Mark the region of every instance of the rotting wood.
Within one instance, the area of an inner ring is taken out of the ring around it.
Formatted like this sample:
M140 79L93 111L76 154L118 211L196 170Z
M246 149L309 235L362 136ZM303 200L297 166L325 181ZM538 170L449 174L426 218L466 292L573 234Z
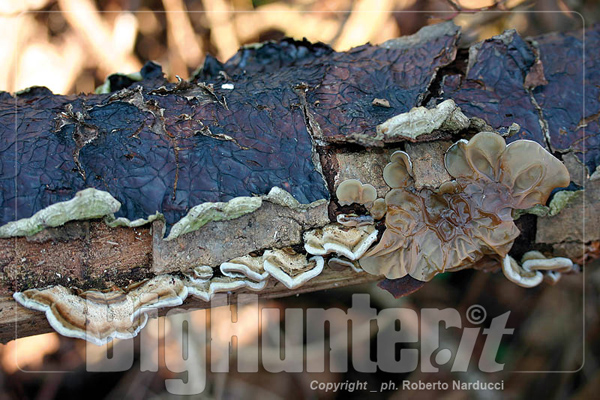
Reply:
M307 176L294 175L300 168L295 163L286 180L273 173L268 178L269 185L279 184L306 203L328 197L342 179L355 178L375 184L378 192L386 191L379 172L393 148L402 148L403 143L376 136L375 127L390 117L419 106L434 106L441 97L455 99L472 121L466 135L487 126L511 135L513 121L520 124L519 138L532 138L554 150L574 155L571 165L581 166L584 190L595 190L598 181L589 181L590 169L594 170L598 151L597 121L589 120L585 140L579 140L580 125L572 126L573 137L558 136L556 117L539 120L554 104L543 105L544 96L524 84L529 72L539 74L539 56L546 65L549 81L537 80L555 92L567 72L557 70L546 48L577 45L576 34L547 35L537 44L528 44L512 32L478 46L466 74L451 68L456 55L457 29L446 24L422 32L409 40L399 39L380 46L367 46L345 53L335 53L326 46L292 41L262 46L277 58L276 69L256 62L261 48L243 48L229 63L204 70L190 83L166 84L157 66L147 65L143 82L107 95L54 96L43 88L32 88L16 98L50 132L63 140L71 137L76 145L63 147L72 171L64 171L73 187L57 186L54 165L44 177L46 201L60 201L97 179L98 186L121 190L118 180L103 175L115 172L93 169L116 158L136 171L148 155L144 146L132 149L122 145L140 139L165 149L164 159L173 167L164 203L162 193L148 193L165 214L170 225L197 203L181 206L180 199L193 185L199 170L193 168L191 148L208 140L213 151L207 160L220 166L219 151L237 152L259 147L262 153L270 151L273 131L303 132L297 150L311 175L310 185L300 185ZM278 211L270 202L271 211L262 216L246 215L230 224L211 222L197 231L170 242L162 242L160 221L135 228L110 228L101 221L70 222L63 227L47 229L30 238L0 238L1 284L0 341L50 330L42 313L16 307L10 295L16 290L59 284L83 289L123 287L160 272L177 272L199 260L215 266L229 258L273 246L297 245L304 230L335 219L335 213L355 210L332 202L314 207L313 215L300 220L284 210L279 216L291 223L282 236L261 246L255 242L268 232L269 213ZM525 216L516 221L521 233L511 252L516 257L535 247L583 261L586 247L598 238L581 233L578 220L568 219L559 227L568 244L536 239L536 217ZM348 271L337 272L326 268L322 274L294 291L272 281L259 295L264 298L284 296L380 279L370 275ZM385 51L401 53L420 48L399 62L405 70L393 71L410 77L400 89L388 75L370 77L373 57L391 58ZM486 52L493 53L510 77L510 83L515 89L502 117L495 108L505 81L495 79L494 70L487 68ZM5 93L0 95L2 134L10 137L14 121L14 98ZM15 180L10 171L16 162L5 158L3 207L11 203ZM307 56L294 62L306 66L306 71L291 68L282 54L301 47ZM24 124L18 140L35 145L41 136L35 125ZM437 146L438 156L421 160L420 169L445 172L437 163L444 146ZM258 136L249 138L243 134L247 123L269 136L264 144ZM223 201L223 181L201 201ZM567 205L568 215L582 215L583 201L579 198ZM251 185L234 191L235 196L254 194L258 183L248 178ZM137 200L123 196L134 205L124 214L131 219L140 217ZM256 102L247 110L243 92L253 93L257 85L266 89L250 98ZM410 76L412 63L423 62L427 67L422 76ZM427 140L457 139L452 133L434 132ZM326 58L329 65L323 77L312 62ZM557 228L551 219L537 220L537 230ZM372 107L373 99L387 96L391 107ZM277 147L277 162L283 162L290 154L284 145ZM182 307L204 307L207 303L190 297ZM359 81L368 83L359 95L348 88ZM586 105L590 115L598 110L597 96ZM418 58L430 48L436 48L434 60ZM598 40L598 28L589 30L588 44ZM228 247L225 256L223 244L237 240L245 245ZM248 237L243 227L263 224ZM211 237L215 240L207 258L204 247ZM278 104L269 103L272 93L279 93ZM587 139L588 157L583 157L582 142ZM470 105L473 98L487 107L483 109ZM478 71L485 75L477 81L469 75ZM301 78L319 77L314 82L294 81ZM11 220L11 209L5 208L4 220ZM597 63L597 55L590 53L587 62ZM516 62L506 54L515 54L524 59ZM29 171L44 170L31 162ZM565 85L571 85L576 76L568 76ZM228 168L239 168L237 163L225 163ZM95 143L98 138L113 140L106 143ZM183 256L191 256L194 262L187 264ZM587 203L588 211L599 205ZM487 89L479 92L481 81ZM250 166L254 160L250 157L245 162ZM585 76L585 82L598 78ZM151 189L158 183L145 183ZM508 53L515 46L521 51ZM215 239L214 232L225 234ZM117 119L104 118L119 114Z

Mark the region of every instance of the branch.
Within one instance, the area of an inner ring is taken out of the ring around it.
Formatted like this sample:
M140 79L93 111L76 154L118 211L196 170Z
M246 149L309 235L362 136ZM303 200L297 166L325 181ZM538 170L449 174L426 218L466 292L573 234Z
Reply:
M36 87L15 96L0 93L1 178L0 251L1 280L0 341L48 331L43 314L16 306L11 294L31 289L64 288L76 300L86 290L103 290L104 301L116 294L129 296L161 276L173 276L169 297L182 288L175 284L196 277L208 294L211 281L227 287L243 281L239 294L252 287L263 297L277 297L382 279L359 270L355 249L380 239L385 223L366 214L371 205L346 205L334 195L341 182L354 178L371 185L380 199L390 190L381 173L395 150L403 149L413 161L415 187L435 187L449 178L442 159L451 142L487 129L504 133L507 142L529 138L562 158L572 176L568 198L556 207L561 210L556 217L521 216L515 223L521 233L509 253L516 259L534 249L584 262L597 253L599 180L591 180L600 152L598 133L598 85L589 84L599 56L592 51L599 37L598 28L587 31L588 75L582 76L582 69L565 67L565 56L573 67L582 63L582 39L575 34L546 35L529 43L512 31L472 47L469 60L457 59L458 27L447 23L421 29L419 33L374 46L367 45L339 54L325 45L289 40L242 49L224 65L209 55L202 70L189 82L167 83L158 65L149 62L138 76L112 75L101 94L58 96ZM305 257L305 234L336 224L339 214L349 215L356 225L369 220L370 228L343 228L361 237L336 261L330 253L318 262ZM249 279L248 265L244 277L226 271L221 265L239 257L262 261L254 272L263 274L262 263L273 252L271 263L289 262L266 282ZM383 284L397 295L412 292L424 283L408 277ZM580 81L591 89L566 98L556 94ZM425 105L438 125L417 123ZM207 302L188 296L184 308L207 307ZM398 124L398 115L410 122L393 134L382 128ZM585 203L588 231L578 229ZM318 276L308 279L320 262L327 264ZM549 215L558 211L539 206L534 212ZM586 115L581 115L581 102L586 100Z

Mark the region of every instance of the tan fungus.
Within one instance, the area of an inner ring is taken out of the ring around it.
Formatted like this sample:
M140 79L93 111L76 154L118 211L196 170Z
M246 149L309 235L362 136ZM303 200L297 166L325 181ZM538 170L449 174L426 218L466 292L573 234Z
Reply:
M353 179L348 179L342 182L341 182L336 191L336 195L340 204L343 205L349 205L354 203L361 204L368 204L373 202L377 197L376 189L371 184L362 184L359 180Z
M375 220L379 220L383 218L384 217L387 210L386 204L384 199L380 198L379 198L374 201L372 206L369 210L369 211L371 215Z
M44 289L32 289L17 293L13 296L17 302L26 307L44 312L50 324L56 331L65 336L83 339L99 345L106 343L114 338L126 339L134 337L146 324L148 317L143 310L181 305L188 294L187 288L180 279L169 275L161 275L137 285L129 290L121 290L108 292L88 291L78 294L69 289L62 286L54 286Z
M316 256L307 259L306 255L297 253L290 249L275 249L265 251L263 255L264 263L264 269L273 277L284 284L288 289L293 289L300 286L309 280L317 276L322 272L324 265L324 257Z
M501 136L492 132L481 132L468 141L462 140L452 145L445 155L445 167L456 180L443 183L437 190L423 189L418 191L408 185L410 181L410 160L400 153L395 153L384 171L386 181L393 189L385 196L386 212L386 228L380 241L360 259L360 266L368 272L394 279L407 275L426 282L445 270L455 270L466 264L472 264L487 256L504 259L504 266L509 276L516 270L507 254L519 232L513 221L511 209L527 208L539 203L544 203L554 188L567 186L569 182L568 172L562 163L536 143L529 141L516 141L507 146ZM532 272L524 275L529 279L540 280L542 276Z
M229 276L236 273L255 281L262 281L267 279L269 275L264 269L264 261L262 256L256 257L248 255L236 258L221 264L220 268L224 275Z
M306 232L304 236L304 244L306 252L313 255L323 255L333 253L344 256L351 260L359 259L369 248L376 240L378 233L373 225L365 226L358 228L350 228L335 224L331 224L322 228Z

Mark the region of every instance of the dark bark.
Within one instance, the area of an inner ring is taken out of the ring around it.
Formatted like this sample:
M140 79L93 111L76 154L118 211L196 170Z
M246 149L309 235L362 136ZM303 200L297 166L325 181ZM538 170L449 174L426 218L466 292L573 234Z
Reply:
M44 88L33 88L16 96L0 93L0 225L29 216L54 203L71 199L79 191L90 186L108 192L122 204L117 216L134 220L161 212L166 218L167 231L194 206L206 202L226 201L239 196L266 195L273 186L282 187L303 204L333 197L334 182L342 169L337 154L382 154L403 144L376 135L375 127L388 119L420 105L434 105L445 99L454 99L468 117L477 117L502 133L514 122L522 128L506 140L527 139L539 142L556 155L572 152L581 163L582 179L571 187L599 193L598 181L586 181L600 163L600 75L600 28L586 30L585 71L581 34L553 34L527 40L512 32L471 47L471 57L457 49L458 29L449 22L379 46L365 45L340 54L325 45L291 40L243 49L223 65L209 55L200 73L189 82L167 83L158 65L149 62L142 71L143 81L117 75L111 77L111 94L55 95ZM172 244L168 254L157 252L156 242L162 240L160 231L151 232L149 224L139 228L109 228L100 221L83 221L44 231L33 238L0 239L1 294L5 300L0 317L0 341L14 337L12 291L58 284L84 289L122 287L161 272L177 272L177 249L187 252L202 246L193 235ZM518 224L523 233L514 249L542 248L573 257L586 256L564 246L565 242L580 246L599 240L598 203L587 203L591 224L586 231L558 242L535 237L541 222L528 218ZM320 289L332 284L352 284L378 278L347 273L338 277L322 276L299 291ZM20 335L44 332L48 327L37 323L41 314L23 310ZM385 282L398 294L416 290L415 282ZM306 227L318 225L318 216L288 228L299 236ZM298 293L268 286L265 296ZM569 206L575 218L583 211L583 199ZM248 253L233 246L225 258ZM441 135L422 137L428 140L458 138ZM239 228L266 222L257 217ZM226 225L211 224L213 230L227 230ZM333 201L329 207L330 215L340 206ZM387 99L388 106L374 103L375 99ZM165 259L157 268L157 255Z

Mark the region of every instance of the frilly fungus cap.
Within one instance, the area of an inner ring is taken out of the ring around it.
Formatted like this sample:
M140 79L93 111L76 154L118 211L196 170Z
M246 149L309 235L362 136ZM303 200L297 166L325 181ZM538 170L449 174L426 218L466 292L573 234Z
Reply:
M529 140L519 140L507 145L502 137L492 132L481 132L473 137L470 141L461 140L450 147L445 155L445 165L450 175L456 178L465 178L480 181L486 180L500 183L506 187L514 201L510 207L516 209L522 209L529 208L536 204L545 204L552 190L559 187L569 186L570 178L567 168L561 162L537 143Z
M511 209L528 208L539 203L544 204L554 188L568 186L570 178L566 167L537 143L530 141L518 141L506 146L504 138L492 132L483 132L476 135L469 141L462 140L449 147L445 157L446 170L457 180L443 184L437 191L426 189L416 192L407 187L412 183L410 158L403 152L394 153L389 164L384 168L384 180L393 189L384 197L387 209L384 233L379 243L360 259L360 266L368 272L394 279L408 275L422 281L427 281L437 274L446 270L457 269L480 260L485 255L506 256L519 232L512 219Z

